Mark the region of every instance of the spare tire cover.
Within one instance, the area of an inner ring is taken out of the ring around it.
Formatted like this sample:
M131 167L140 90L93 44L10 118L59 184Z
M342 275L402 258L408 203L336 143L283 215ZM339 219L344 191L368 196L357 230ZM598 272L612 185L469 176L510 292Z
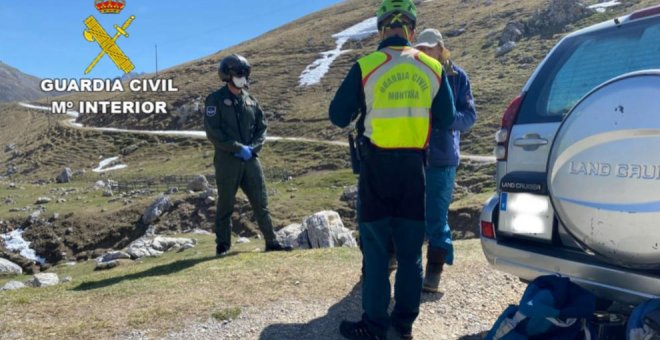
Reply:
M548 162L548 185L553 205L560 220L576 240L609 262L632 268L660 268L660 71L646 71L629 74L610 81L594 90L580 101L564 120L554 140Z

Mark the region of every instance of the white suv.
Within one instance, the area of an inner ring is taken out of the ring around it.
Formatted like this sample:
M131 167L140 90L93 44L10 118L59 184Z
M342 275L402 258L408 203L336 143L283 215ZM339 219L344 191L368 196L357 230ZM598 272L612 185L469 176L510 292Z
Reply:
M481 215L481 237L483 250L489 262L497 268L529 281L540 275L558 273L589 289L602 299L633 303L660 296L660 5L572 33L561 40L534 72L520 95L505 112L496 140L498 193L486 203Z

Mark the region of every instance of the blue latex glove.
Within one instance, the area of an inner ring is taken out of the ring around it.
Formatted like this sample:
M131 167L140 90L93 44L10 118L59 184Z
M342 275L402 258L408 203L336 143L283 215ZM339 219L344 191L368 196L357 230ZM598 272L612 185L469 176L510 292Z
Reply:
M253 157L252 152L252 148L247 146L242 146L240 151L234 154L234 156L243 160L243 161L247 161L251 159Z

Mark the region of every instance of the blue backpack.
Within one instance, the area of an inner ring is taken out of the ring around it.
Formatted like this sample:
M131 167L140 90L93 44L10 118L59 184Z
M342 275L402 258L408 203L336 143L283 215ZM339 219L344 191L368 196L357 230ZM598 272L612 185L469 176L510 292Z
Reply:
M656 329L660 326L658 323L658 312L660 312L660 299L651 299L641 304L634 309L629 318L627 327L626 336L627 340L641 340L656 339L660 338L660 332ZM656 317L652 317L655 311Z
M596 299L594 295L581 287L571 282L568 278L551 275L539 277L529 284L523 295L519 306L511 305L505 310L497 320L485 339L490 340L554 339L560 340L583 339L592 339L592 332L589 327L589 320L593 317L596 307Z

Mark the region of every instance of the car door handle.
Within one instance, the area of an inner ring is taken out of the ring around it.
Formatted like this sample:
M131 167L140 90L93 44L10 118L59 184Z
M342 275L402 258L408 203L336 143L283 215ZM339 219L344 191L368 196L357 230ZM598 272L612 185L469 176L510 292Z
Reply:
M549 143L547 139L542 138L538 137L522 137L524 138L519 138L515 140L514 141L514 145L520 147L538 147L546 145Z

